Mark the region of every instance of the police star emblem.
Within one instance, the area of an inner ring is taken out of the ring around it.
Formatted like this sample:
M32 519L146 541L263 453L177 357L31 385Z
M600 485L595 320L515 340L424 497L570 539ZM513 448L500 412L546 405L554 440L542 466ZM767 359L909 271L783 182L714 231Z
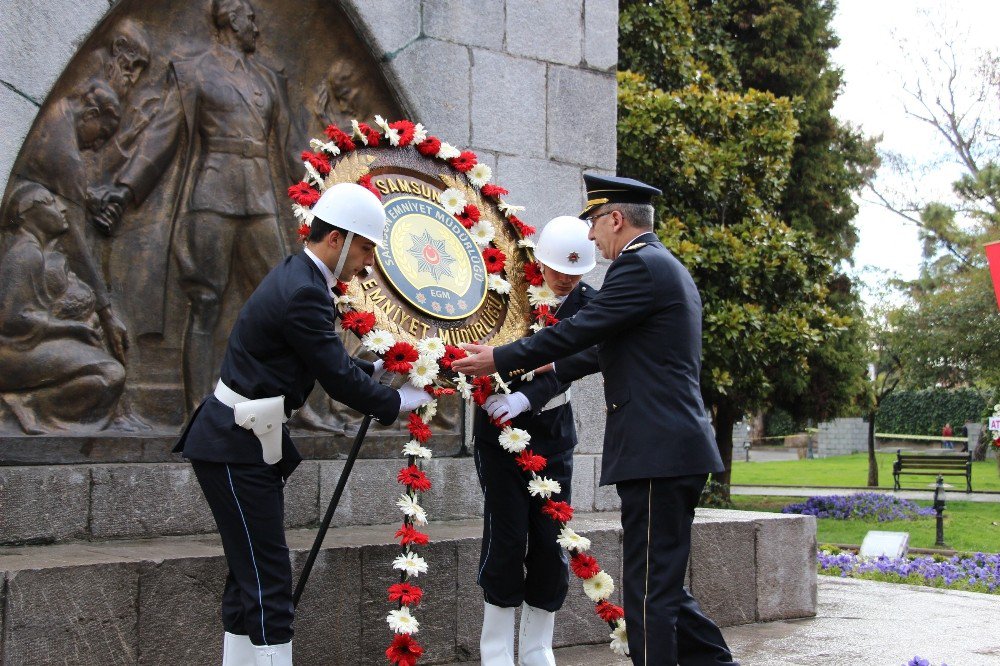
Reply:
M570 252L567 258L569 262L572 263L577 263L580 257L579 253L575 252Z

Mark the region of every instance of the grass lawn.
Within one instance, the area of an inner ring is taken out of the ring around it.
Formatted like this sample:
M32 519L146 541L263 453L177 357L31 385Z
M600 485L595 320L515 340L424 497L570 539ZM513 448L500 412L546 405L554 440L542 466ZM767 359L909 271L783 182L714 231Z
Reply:
M865 487L867 480L867 454L859 453L850 455L816 459L748 463L734 460L732 467L732 483L736 485L784 485L825 487ZM973 463L972 482L973 491L1000 491L1000 477L995 459ZM879 468L879 487L891 489L893 485L892 468L896 453L878 453L877 457ZM935 481L933 476L908 476L904 474L901 478L902 487L908 489L927 489L927 485ZM957 500L965 486L965 478L959 476L945 477L945 481L955 486L954 494ZM1000 516L1000 507L995 508Z
M944 534L946 545L960 551L979 551L991 553L1000 553L1000 503L948 501L945 510ZM909 547L924 548L933 548L936 536L936 522L932 516L911 521L900 521L879 523L874 521L854 520L817 519L818 544L831 543L860 545L868 531L873 530L909 532L910 536ZM806 501L804 497L758 496L747 496L733 495L735 509L778 512L788 504ZM930 506L930 502L919 501L920 506Z

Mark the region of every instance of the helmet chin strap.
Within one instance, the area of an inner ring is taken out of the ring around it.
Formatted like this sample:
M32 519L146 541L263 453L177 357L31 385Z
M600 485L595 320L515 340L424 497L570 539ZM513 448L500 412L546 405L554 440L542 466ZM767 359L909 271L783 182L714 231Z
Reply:
M346 261L354 235L354 231L348 231L337 263L333 273L336 280L341 280L341 272Z

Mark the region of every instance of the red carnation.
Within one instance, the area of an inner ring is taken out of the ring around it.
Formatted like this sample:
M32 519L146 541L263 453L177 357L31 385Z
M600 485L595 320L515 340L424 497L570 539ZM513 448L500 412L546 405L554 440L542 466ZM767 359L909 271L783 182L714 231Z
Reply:
M477 405L482 406L486 400L493 392L492 382L489 376L474 377L472 384L474 388L472 395L474 401Z
M542 286L544 279L540 266L535 262L525 263L524 269L525 277L529 285L538 286Z
M606 600L602 600L596 604L595 610L601 619L609 623L614 622L624 617L624 613L623 608L613 604Z
M416 349L410 344L404 341L398 341L386 353L384 359L385 369L391 372L402 374L408 373L412 367L412 363L418 359L419 355Z
M441 146L441 140L433 136L429 136L418 144L417 147L418 152L427 157L435 157L440 150Z
M526 224L515 215L511 215L508 219L513 226L517 229L522 238L526 238L535 234L537 230L533 227Z
M331 124L326 127L325 133L330 140L334 142L341 151L348 152L355 150L356 146L350 136L341 130L335 125Z
M357 183L371 192L380 200L382 200L382 193L373 185L370 174L366 174L359 179Z
M506 256L502 251L496 248L487 248L483 250L483 257L488 272L496 274L501 272L504 268Z
M413 490L423 492L429 490L432 485L426 474L415 465L411 465L400 470L397 476L397 481L402 484Z
M330 171L331 167L329 159L327 155L323 153L315 153L308 151L303 151L301 154L301 159L314 167L321 175L326 176Z
M445 354L439 361L440 367L445 370L451 370L453 361L466 357L467 355L465 351L458 347L449 345L445 345Z
M551 308L547 305L541 305L532 311L532 317L537 321L545 326L555 325L560 321L551 314Z
M298 229L298 234L299 240L304 241L307 239L311 231L311 227L305 223L301 223Z
M418 659L423 655L423 648L408 634L396 634L390 646L386 651L386 655L390 662L398 666L416 666Z
M398 146L406 146L411 142L414 137L415 129L415 125L411 122L407 120L400 120L389 124L389 128L397 130L399 134Z
M585 553L576 553L571 557L570 566L573 572L577 577L585 580L591 578L601 571L600 567L595 558Z
M388 589L388 600L391 602L398 602L405 606L419 604L422 598L423 591L419 586L413 585L407 582L402 582L391 585Z
M505 420L500 420L496 418L490 418L489 422L500 431L512 424L512 420L509 419Z
M367 145L371 147L377 147L379 144L381 136L378 131L377 131L365 123L359 123L358 126L359 131L364 135L367 140Z
M433 396L437 397L454 395L456 392L456 390L452 388L434 387L429 386L424 388Z
M349 285L345 282L338 280L335 286L335 290L338 295L343 295L349 290Z
M429 542L429 536L420 532L410 525L403 525L395 534L396 538L400 539L400 545L405 546L410 544L417 545L427 545Z
M546 467L547 461L545 457L533 453L526 447L515 459L516 464L523 470L527 472L540 472Z
M376 320L374 313L370 312L354 311L350 311L343 314L341 320L343 329L354 332L359 336L363 336L370 332L374 327Z
M477 157L473 151L462 151L459 155L448 160L452 167L461 172L468 172L477 164Z
M469 229L480 220L481 214L479 208L472 204L467 204L464 208L462 212L457 215L456 218L466 229Z
M408 429L410 433L418 442L423 443L427 441L431 437L432 432L428 425L416 414L412 412L409 416Z
M560 501L555 501L548 499L542 508L542 512L549 516L554 520L561 523L566 523L572 520L574 510L570 504Z
M297 203L307 208L312 206L319 200L321 193L303 180L301 182L288 188L287 193L289 197Z
M502 196L509 194L509 191L504 188L494 184L486 184L481 189L482 194L487 197L497 199Z

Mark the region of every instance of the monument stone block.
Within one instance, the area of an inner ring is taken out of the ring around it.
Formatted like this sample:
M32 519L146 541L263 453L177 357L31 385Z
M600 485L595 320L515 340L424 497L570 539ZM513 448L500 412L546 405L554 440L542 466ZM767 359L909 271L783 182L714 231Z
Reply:
M593 99L606 99L616 91L616 79L614 75L553 65L549 70L548 83L547 132L550 157L561 161L614 169L616 161L616 137L617 107L609 105L594 105Z
M473 49L471 113L472 129L471 141L473 145L487 147L501 152L534 157L545 156L546 90L546 65L539 62L481 49Z
M3 85L0 85L0 114L5 120L5 130L0 135L0 193L6 188L10 172L13 166L17 152L29 130L38 108L26 98Z
M322 549L319 553L297 610L295 625L294 658L297 662L307 664L361 664L361 643L362 627L360 582L362 578L361 563L362 549L355 547ZM307 556L305 551L293 552L293 579L297 581ZM387 627L383 621L376 629Z
M584 58L587 65L593 68L603 70L610 70L616 67L618 59L618 5L617 0L585 0L584 9L584 27L585 31L584 48Z
M581 61L582 37L582 0L550 0L546 2L537 2L533 0L507 0L506 48L510 53L557 63L576 65Z
M391 57L395 52L419 38L421 27L421 13L420 0L348 0L347 4L353 8L354 15L368 17L368 19L359 21L374 41L373 48L379 56Z
M87 529L90 491L89 469L65 466L13 467L0 467L0 544L9 544L58 541L74 538L85 538Z
M501 155L498 163L496 180L512 192L510 199L511 203L528 207L520 216L524 221L540 230L552 218L561 215L578 214L583 206L583 198L580 192L581 170L577 167L548 160Z
M693 526L690 562L690 589L708 616L723 627L752 622L756 619L757 595L755 545L757 525L751 521L729 521L710 517L707 521L700 521Z
M758 514L758 532L756 548L757 572L757 621L764 622L782 618L811 617L816 614L817 596L816 552L816 519L811 516L794 516L782 514ZM795 550L784 546L789 543L800 544Z
M422 39L410 44L396 55L392 62L393 69L399 81L399 86L412 104L412 120L421 122L442 139L457 147L468 145L470 138L470 96L466 92L470 85L471 63L469 49L464 46L433 39Z
M423 31L427 36L447 41L494 50L502 50L504 41L504 5L500 2L456 2L452 0L425 0L423 4Z

